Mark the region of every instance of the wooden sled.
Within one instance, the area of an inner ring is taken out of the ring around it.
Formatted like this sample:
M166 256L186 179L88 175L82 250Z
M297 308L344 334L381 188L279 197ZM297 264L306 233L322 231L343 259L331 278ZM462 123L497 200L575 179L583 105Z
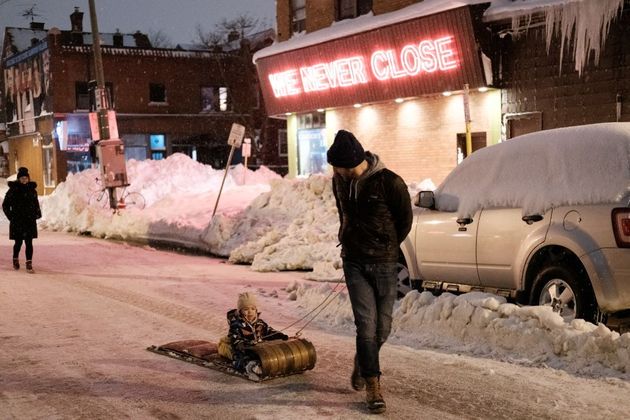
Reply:
M219 355L216 343L200 340L187 340L168 343L160 346L151 346L146 349L156 353L246 379L256 382L262 382L270 379L298 374L314 368L316 361L316 354L312 343L304 339L293 338L288 340L278 340L262 342L248 348L252 355L260 360L262 375L254 376L234 369L230 360Z

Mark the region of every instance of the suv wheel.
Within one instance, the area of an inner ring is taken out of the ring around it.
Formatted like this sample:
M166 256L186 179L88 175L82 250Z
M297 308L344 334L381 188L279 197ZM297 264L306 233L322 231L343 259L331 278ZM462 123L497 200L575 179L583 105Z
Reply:
M411 283L410 275L409 271L407 267L404 263L399 262L397 265L398 276L397 279L397 300L402 298L413 289Z
M538 305L551 306L554 312L558 312L566 322L570 322L576 318L580 318L590 322L594 322L596 314L597 305L591 288L587 280L580 276L571 269L561 265L545 267L537 276L534 282L534 292L532 295L531 304Z

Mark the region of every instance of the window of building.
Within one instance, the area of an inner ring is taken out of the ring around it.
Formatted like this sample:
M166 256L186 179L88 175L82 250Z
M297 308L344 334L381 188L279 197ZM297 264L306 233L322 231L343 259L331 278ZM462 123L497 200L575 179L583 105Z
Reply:
M94 81L87 82L77 81L75 84L76 106L76 110L83 110L90 111L95 110L95 94L96 82ZM105 85L107 100L106 107L114 107L113 82L106 82Z
M166 89L164 84L154 83L149 83L149 101L152 103L167 103L166 93Z
M55 182L53 178L53 149L52 136L47 139L45 138L42 146L43 158L43 175L44 187L51 188L55 187Z
M146 160L148 147L146 134L126 134L122 136L125 147L125 159L127 160L134 159L140 161Z
M77 81L79 82L75 82L75 93L76 103L75 108L78 110L84 110L89 111L90 109L91 102L89 86L89 82L83 82Z
M292 31L295 33L303 32L306 28L306 0L291 0L291 9L292 27Z
M166 152L166 143L164 134L152 134L149 137L150 139L151 159L156 160L160 160L165 158Z
M288 154L288 141L287 130L285 129L279 129L278 132L278 156L282 157L286 157Z
M230 91L229 87L201 87L201 104L202 112L224 112L232 110Z
M366 14L372 11L372 0L337 0L337 20L340 20L354 18L358 16Z

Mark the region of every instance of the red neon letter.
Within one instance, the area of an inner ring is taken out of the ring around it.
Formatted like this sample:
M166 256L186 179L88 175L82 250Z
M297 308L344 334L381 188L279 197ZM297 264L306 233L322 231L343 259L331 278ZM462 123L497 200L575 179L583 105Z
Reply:
M294 70L289 70L284 72L271 74L269 76L269 80L272 86L272 88L276 97L280 97L299 94L302 91L299 85L298 71Z
M427 40L422 40L419 45L419 53L422 60L423 61L422 66L423 70L430 73L436 71L438 68L438 61L435 52L435 48L432 41Z
M449 70L457 67L458 63L454 58L455 54L453 50L450 46L451 42L453 41L453 37L449 36L435 40L435 44L438 55L439 62L439 66L441 70Z
M401 55L401 61L404 69L406 70L407 74L412 76L418 74L421 70L421 62L419 54L417 48L413 45L408 45L402 48Z
M380 50L373 53L371 59L371 67L374 75L377 79L381 81L389 79L389 70L387 66L387 57L385 52Z

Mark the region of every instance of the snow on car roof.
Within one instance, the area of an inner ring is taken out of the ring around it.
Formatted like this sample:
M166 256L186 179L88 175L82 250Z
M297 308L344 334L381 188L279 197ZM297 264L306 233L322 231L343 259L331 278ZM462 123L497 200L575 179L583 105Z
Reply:
M522 208L524 214L541 214L553 207L568 205L581 205L601 203L615 203L627 199L630 188L630 123L604 123L547 130L524 135L476 151L451 172L435 192L437 208L442 211L457 211L459 216L470 216L482 208Z

